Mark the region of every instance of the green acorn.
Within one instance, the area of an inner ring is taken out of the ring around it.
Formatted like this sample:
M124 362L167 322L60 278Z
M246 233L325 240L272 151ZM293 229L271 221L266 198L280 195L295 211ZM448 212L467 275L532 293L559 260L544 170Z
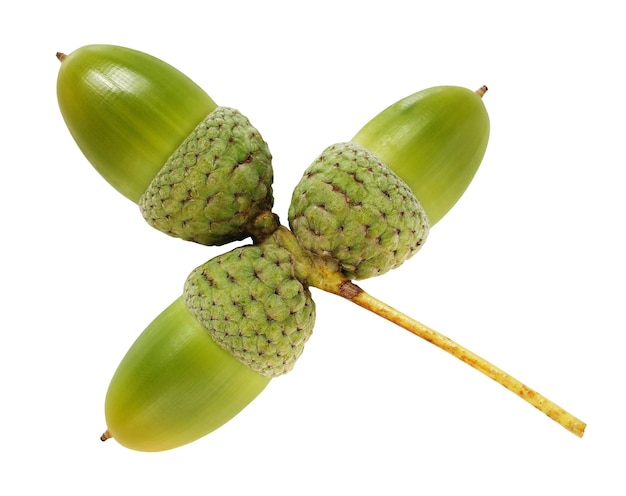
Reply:
M63 118L80 149L100 174L121 193L139 205L143 216L150 225L172 236L207 245L219 245L250 236L250 224L261 213L271 211L273 205L271 153L260 134L241 113L231 108L219 107L199 86L173 67L154 57L132 49L109 45L88 45L66 55L56 54L62 62L57 81L57 96Z
M382 274L397 267L417 252L426 239L430 227L440 220L460 198L473 178L484 155L489 137L489 118L481 98L487 88L483 87L476 92L453 86L442 86L424 90L403 99L390 106L367 123L350 142L331 146L307 169L293 193L289 211L289 224L301 245L318 256L332 258L339 264L341 272L350 279L362 279Z
M290 251L276 241L281 238L270 237L261 244L240 247L214 258L192 271L185 284L183 295L154 320L133 345L120 364L109 386L105 403L107 430L102 439L114 438L125 447L142 451L160 451L174 448L204 436L231 419L266 387L270 379L281 375L292 369L313 329L315 318L315 307L307 286L296 277L296 262Z

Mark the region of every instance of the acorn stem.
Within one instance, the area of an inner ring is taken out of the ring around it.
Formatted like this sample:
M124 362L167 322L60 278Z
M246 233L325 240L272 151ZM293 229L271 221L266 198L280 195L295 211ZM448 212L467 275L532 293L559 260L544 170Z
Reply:
M578 437L583 437L586 424L553 402L494 365L445 336L406 315L385 303L372 296L353 283L344 282L336 293L358 305L384 318L433 344L479 371L519 396Z

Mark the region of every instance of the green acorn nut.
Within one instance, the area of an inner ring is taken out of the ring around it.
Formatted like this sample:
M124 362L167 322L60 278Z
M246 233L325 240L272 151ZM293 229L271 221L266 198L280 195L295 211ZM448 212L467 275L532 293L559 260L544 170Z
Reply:
M354 137L351 141L366 148L395 172L410 186L427 214L430 226L434 226L457 202L466 190L476 173L485 153L490 133L490 120L482 98L487 89L486 85L475 91L457 86L435 86L410 95L394 103L370 120Z
M217 429L236 415L265 389L270 379L247 367L218 345L187 307L183 297L179 297L150 323L124 356L111 381L105 398L105 413L107 428L101 439L113 438L124 447L139 451L163 451L187 444Z
M426 215L410 188L390 169L366 149L352 143L340 143L327 148L307 170L294 190L289 210L289 224L300 245L306 250L320 257L333 259L339 264L341 272L350 279L362 279L382 274L397 267L417 252L426 239L429 227Z
M98 172L123 195L140 205L141 212L150 225L172 236L207 245L218 245L250 236L249 225L259 213L270 211L273 205L271 155L259 132L236 110L218 106L199 86L173 67L154 57L132 49L109 45L88 45L68 54L56 54L62 62L57 81L57 96L60 109L67 126L79 147Z

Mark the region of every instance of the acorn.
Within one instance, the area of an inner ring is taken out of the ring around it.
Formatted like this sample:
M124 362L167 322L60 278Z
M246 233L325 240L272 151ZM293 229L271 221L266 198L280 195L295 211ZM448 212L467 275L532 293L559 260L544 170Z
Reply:
M239 247L212 259L193 270L186 281L182 295L151 323L132 346L118 367L109 386L105 402L107 429L102 440L113 438L126 447L141 451L163 451L186 444L208 434L231 419L263 390L270 380L291 370L312 332L315 319L315 307L307 285L296 277L296 261L290 252L272 236L259 244Z
M250 236L250 224L261 213L271 211L273 205L271 152L258 130L238 110L219 106L194 82L172 66L143 52L112 45L87 45L67 55L58 52L61 62L57 83L58 103L67 127L81 150L94 167L115 189L139 205L142 215L151 226L172 236L206 245L220 245Z
M336 144L326 149L305 172L293 193L289 211L289 224L300 244L315 255L335 259L342 273L350 279L362 279L382 274L399 266L418 251L425 241L430 228L448 212L466 190L483 158L489 138L489 117L481 98L487 90L485 85L475 92L457 86L440 86L417 92L393 104L369 121L350 142Z

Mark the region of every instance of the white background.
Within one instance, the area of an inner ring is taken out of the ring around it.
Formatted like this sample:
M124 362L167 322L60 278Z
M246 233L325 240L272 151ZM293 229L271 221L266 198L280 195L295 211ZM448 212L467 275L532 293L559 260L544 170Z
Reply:
M60 1L4 4L1 19L2 220L0 374L1 494L135 495L208 494L233 495L385 494L470 495L625 494L622 473L626 462L624 424L624 199L624 37L620 2L492 1L268 2L72 2ZM303 170L329 144L350 139L371 117L398 99L433 85L490 86L484 100L491 116L492 134L482 167L463 199L434 229L421 252L396 271L362 283L362 288L458 341L530 385L590 424L580 440L503 388L429 344L347 302L314 289L318 312L315 331L294 371L278 379L233 421L196 443L168 452L145 455L98 439L104 427L103 400L110 377L133 340L154 317L181 293L183 281L193 268L226 248L197 246L165 236L145 224L136 207L103 181L80 154L61 118L56 101L57 50L68 52L90 43L119 44L146 51L174 65L200 84L220 104L238 108L260 129L274 156L276 210L284 223L291 193Z

